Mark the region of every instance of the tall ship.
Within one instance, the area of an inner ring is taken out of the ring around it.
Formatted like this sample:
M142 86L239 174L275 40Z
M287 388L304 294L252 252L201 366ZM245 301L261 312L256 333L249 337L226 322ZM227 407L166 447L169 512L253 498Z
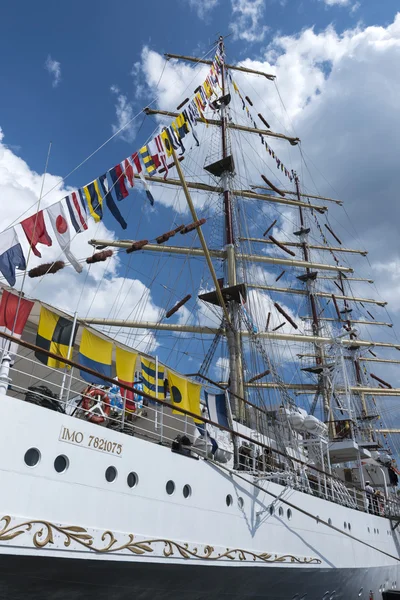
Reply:
M194 63L182 102L175 107L150 104L143 112L155 129L138 150L91 182L48 205L42 193L33 209L0 234L1 303L0 430L0 596L7 599L220 600L339 600L388 598L400 585L400 505L397 494L396 438L385 422L384 402L400 392L389 380L399 360L400 343L391 337L392 327L383 300L368 297L372 280L359 275L349 259L363 261L367 251L345 246L330 211L340 215L341 200L320 195L311 185L299 138L276 130L280 122L265 102L276 76L229 63L222 36L203 58L166 54L166 60ZM57 281L64 269L75 269L82 303L88 276L97 272L98 287L117 268L124 281L118 290L108 287L108 318L97 309L101 300L95 295L82 314L79 302L75 314L41 300L40 287ZM97 227L107 213L116 220L114 236L101 240ZM90 240L86 256L75 256L75 237ZM170 216L159 220L157 208L161 196ZM130 219L135 219L136 239L125 239ZM150 303L154 291L160 309Z

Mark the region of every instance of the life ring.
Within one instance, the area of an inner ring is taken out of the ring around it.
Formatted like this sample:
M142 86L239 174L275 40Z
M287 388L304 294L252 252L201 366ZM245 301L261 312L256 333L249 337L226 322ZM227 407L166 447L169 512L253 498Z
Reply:
M85 418L90 422L98 424L104 423L109 417L111 409L110 399L106 391L95 387L88 387L83 391L81 408L85 411Z

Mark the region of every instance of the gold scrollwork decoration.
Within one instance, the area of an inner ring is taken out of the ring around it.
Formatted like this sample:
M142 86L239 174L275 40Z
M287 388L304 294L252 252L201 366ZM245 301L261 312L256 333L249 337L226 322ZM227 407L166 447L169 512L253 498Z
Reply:
M94 544L94 538L85 528L78 526L61 526L42 520L32 520L13 525L11 517L7 515L0 518L0 543L12 540L29 532L33 532L32 542L36 548L43 548L54 543L54 537L56 533L64 537L64 546L69 547L74 542L97 553L111 553L128 551L135 555L144 555L154 552L154 544L164 544L163 554L165 558L180 556L185 559L195 558L202 560L211 560L215 561L224 559L244 561L248 560L259 561L267 563L286 562L306 564L320 564L321 560L314 558L300 558L289 554L281 555L266 553L259 554L254 552L237 548L227 548L225 552L217 553L212 545L206 545L200 552L197 546L190 548L188 543L181 544L172 540L162 539L155 539L136 541L134 534L127 534L127 538L122 542L115 537L114 533L108 530L103 533L101 537L103 544L100 548Z

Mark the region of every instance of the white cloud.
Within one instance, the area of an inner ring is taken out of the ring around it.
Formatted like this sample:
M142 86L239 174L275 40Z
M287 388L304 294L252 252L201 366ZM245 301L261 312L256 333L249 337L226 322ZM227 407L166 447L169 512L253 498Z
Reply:
M331 6L336 5L343 6L347 6L350 4L350 0L322 0L326 5Z
M191 8L196 11L199 18L204 20L208 17L210 12L216 7L220 0L186 0Z
M233 33L235 39L240 39L249 42L259 42L264 40L265 34L268 31L269 27L263 24L265 5L265 0L231 0L232 16L233 19L230 24L230 28Z
M325 5L329 7L333 6L348 7L350 8L350 12L353 13L357 11L361 4L357 1L355 2L352 0L321 0Z
M110 90L116 97L115 109L117 122L111 125L113 134L119 133L120 138L129 143L134 141L136 134L135 113L133 103L129 101L126 95L122 93L117 85L111 85Z
M52 59L51 55L48 55L44 65L46 69L49 73L52 78L52 86L57 87L61 80L61 63L57 61Z

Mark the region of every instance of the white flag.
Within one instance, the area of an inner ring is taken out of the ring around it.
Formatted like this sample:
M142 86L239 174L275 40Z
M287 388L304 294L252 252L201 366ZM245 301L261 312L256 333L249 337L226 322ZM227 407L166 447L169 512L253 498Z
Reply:
M70 235L69 226L62 206L61 201L47 208L47 212L49 216L56 238L60 246L66 257L78 273L82 272L83 268L71 252L70 247Z

